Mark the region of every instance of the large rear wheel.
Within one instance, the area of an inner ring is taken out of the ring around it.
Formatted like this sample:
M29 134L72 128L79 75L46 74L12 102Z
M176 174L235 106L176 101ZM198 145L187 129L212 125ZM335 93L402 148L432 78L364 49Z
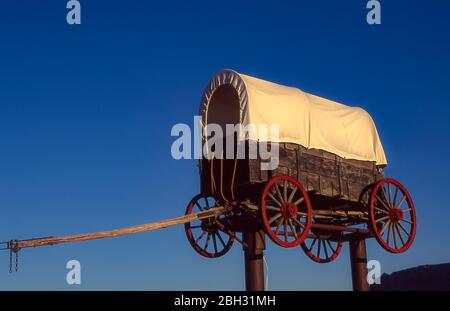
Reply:
M307 236L311 226L312 215L310 202L308 194L300 183L290 176L276 176L267 183L262 194L261 207L261 215L263 224L268 235L275 243L283 247L294 247L302 243Z
M401 183L394 179L387 178L378 182L373 189L371 194L369 212L370 224L377 240L383 248L392 253L401 253L406 251L412 245L416 232L416 215L414 205L410 195L406 189Z

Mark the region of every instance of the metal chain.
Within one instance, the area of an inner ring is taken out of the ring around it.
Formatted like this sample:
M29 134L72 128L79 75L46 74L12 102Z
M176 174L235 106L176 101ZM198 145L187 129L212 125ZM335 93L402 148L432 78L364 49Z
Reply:
M18 263L19 259L18 261L19 254L19 251L18 249L15 253L15 272L18 272Z
M15 257L15 272L18 272L19 258L18 259L20 249L16 245L12 243L14 241L10 241L8 244L9 252L9 273L12 273L13 271L13 253Z
M12 251L10 248L9 256L10 254L9 259L9 273L12 273Z

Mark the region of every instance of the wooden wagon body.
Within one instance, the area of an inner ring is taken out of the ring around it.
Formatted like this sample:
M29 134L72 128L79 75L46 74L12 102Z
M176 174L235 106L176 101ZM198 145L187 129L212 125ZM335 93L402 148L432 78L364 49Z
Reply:
M232 174L234 166L234 160L226 159L216 159L210 160L202 159L200 174L201 192L206 195L216 195L211 186L213 177L218 187L222 186L222 192L225 198L232 198L231 187L234 187L234 201L257 200L260 193L258 189L262 187L274 176L283 175L291 176L300 182L306 190L327 204L330 198L334 199L333 204L356 204L360 202L362 194L367 187L374 184L383 178L383 169L374 162L349 159L345 159L328 151L316 149L308 149L300 145L292 143L279 143L279 166L273 170L261 170L261 159L248 159L238 160L236 165L237 171L234 183L232 181ZM213 166L213 174L211 174L211 161L215 162ZM257 193L256 199L251 193ZM222 164L224 169L219 170Z

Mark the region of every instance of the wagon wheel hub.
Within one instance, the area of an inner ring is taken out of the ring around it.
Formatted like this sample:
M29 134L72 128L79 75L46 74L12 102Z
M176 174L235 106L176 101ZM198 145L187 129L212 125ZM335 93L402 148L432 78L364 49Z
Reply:
M293 203L283 203L281 207L281 211L282 215L285 219L289 219L297 216L298 209L296 205Z
M218 230L219 228L219 227L215 221L211 218L206 219L202 220L201 224L201 228L205 231L211 233L212 233Z
M404 214L402 210L399 208L392 208L389 212L389 216L391 221L395 223L398 222L404 218Z

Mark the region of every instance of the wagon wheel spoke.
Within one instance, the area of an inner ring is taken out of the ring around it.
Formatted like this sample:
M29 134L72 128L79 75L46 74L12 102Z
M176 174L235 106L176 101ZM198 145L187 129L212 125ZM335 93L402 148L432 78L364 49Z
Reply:
M387 203L385 190L384 187L380 187L382 188L380 189L378 194L377 195L377 199L380 201L384 201L382 202Z
M219 231L225 234L225 235L232 236L233 238L235 237L234 233L231 232L223 226L221 227L219 227Z
M277 214L271 218L269 219L269 223L270 225L276 220L282 216L282 215L283 214L279 213Z
M204 211L204 210L201 206L198 201L194 203L196 204L195 205L199 208L200 211Z
M208 232L204 247L204 250L207 250L211 236L211 233Z
M282 206L282 202L281 204L270 192L266 194L268 194L268 195L277 205L281 207Z
M297 191L297 189L295 186L293 190L292 190L288 199L288 202L291 203L293 198Z
M404 232L407 236L409 240L410 234L403 225L399 222L397 223L399 226L401 230L402 228L403 233Z
M226 244L225 243L223 240L222 236L221 235L219 230L216 235L224 248Z
M390 207L391 209L392 207L392 196L390 184L387 184L387 194L388 204Z
M394 241L394 244L395 248L398 248L397 244L397 240L396 227L395 228L394 224L392 224L392 229Z
M325 258L328 258L329 257L328 254L327 246L325 242L326 241L322 241L323 246L325 254Z
M334 248L329 240L326 240L326 241L328 245L332 251L334 254L336 250L335 248L334 250Z
M390 243L390 239L391 227L391 222L389 222L387 236L387 244L389 247Z
M210 209L210 206L207 198L205 196L204 200L206 204L206 208L207 210Z
M304 197L302 197L295 202L293 203L298 206L305 201Z
M390 226L391 220L388 220L383 226L380 232L380 236L382 236L386 229Z
M397 187L395 187L395 190L393 202L393 207L395 207L398 205L396 204L398 192L399 188Z
M321 258L320 257L321 249L322 240L318 239L317 253L317 257Z
M400 239L400 240L403 246L404 244L405 246L405 243L401 234L398 227L397 223L394 224L394 225L396 229L397 230L395 230Z
M287 221L285 220L283 220L284 232L284 238L287 243L288 241L288 234L287 225Z
M228 229L226 229L224 225L220 222L218 222L219 227L219 231L220 231L229 236L233 239L237 240L237 241L243 245L246 245L234 232Z
M281 193L279 188L278 183L275 183L275 188L278 198L279 198L279 202L281 202L280 204L280 206L283 201L283 197Z
M313 248L318 239L316 238L314 238L309 248L309 251L312 251Z
M235 233L228 230L223 229L219 229L220 231L236 240L240 243L244 245L244 243Z
M292 219L288 219L289 226L295 237L296 239L297 237L297 231L294 227L291 220Z
M282 219L279 219L278 223L275 230L275 234L278 235L279 233L280 228L282 221Z
M217 234L213 233L213 244L215 253L218 253L217 246L216 235Z
M386 209L388 212L390 209L391 208L387 205L386 204L384 200L382 200L377 194L376 198L378 199L377 202L381 202L382 204Z
M267 210L278 212L282 211L281 210L281 209L280 207L268 206L270 205L266 206Z
M301 222L296 218L292 218L293 222L294 221L303 228L305 228L305 224L304 224Z
M207 231L202 230L202 232L200 236L195 240L195 244L196 242L198 245L199 242L203 237L206 232Z
M386 216L379 218L375 220L375 223L377 223L381 221L383 221L390 218L389 214L388 216Z
M403 196L401 200L396 206L396 207L400 208L403 203L406 199L406 197L403 193Z
M411 225L413 225L413 222L412 222L408 220L403 218L404 219L401 219L399 220L407 223Z

